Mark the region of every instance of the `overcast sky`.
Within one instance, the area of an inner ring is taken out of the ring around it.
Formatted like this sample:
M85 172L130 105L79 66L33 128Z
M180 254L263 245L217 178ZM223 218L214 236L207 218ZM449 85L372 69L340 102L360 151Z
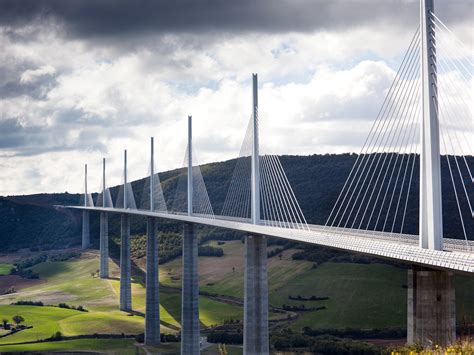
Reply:
M191 113L194 118L194 148L200 163L223 160L237 157L251 112L251 73L259 74L259 107L263 153L296 154L358 152L361 147L418 24L420 2L407 0L234 0L169 1L55 0L0 0L0 195L42 192L82 191L83 164L88 162L90 174L89 185L95 191L99 189L101 157L107 156L109 184L121 183L122 152L125 147L129 152L129 174L132 179L144 176L148 169L149 136L155 136L157 166L161 172L182 165L186 143L186 116ZM468 47L473 48L474 0L436 0L436 13Z

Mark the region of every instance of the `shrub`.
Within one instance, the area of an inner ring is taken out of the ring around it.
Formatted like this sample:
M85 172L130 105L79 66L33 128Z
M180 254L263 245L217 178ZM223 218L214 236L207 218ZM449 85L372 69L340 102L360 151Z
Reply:
M20 315L17 315L12 318L12 319L14 323L18 325L22 323L22 321L23 323L25 319Z
M214 247L210 246L200 246L198 249L198 255L201 256L221 257L224 255L223 249L221 248Z
M39 301L38 301L20 300L18 301L10 304L13 305L21 305L38 306L44 306L43 302Z
M51 341L58 341L63 340L63 336L61 332L59 331L55 332L50 338Z
M243 344L243 338L242 334L234 333L230 333L223 331L211 331L207 337L207 341L211 343L232 344Z

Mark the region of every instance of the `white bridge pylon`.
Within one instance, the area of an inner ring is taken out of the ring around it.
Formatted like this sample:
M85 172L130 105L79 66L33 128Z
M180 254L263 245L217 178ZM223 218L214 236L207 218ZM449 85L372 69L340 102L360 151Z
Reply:
M473 143L474 138L473 121L473 55L452 46L459 42L448 28L435 14L432 0L421 0L420 27L416 31L378 115L326 222L327 228L351 231L372 231L399 236L410 233L418 235L420 248L435 250L444 250L443 240L449 236L464 242L467 250L471 250L470 243L474 236L474 214ZM456 209L445 214L443 221L443 203L454 200ZM450 223L449 235L443 232L443 223Z

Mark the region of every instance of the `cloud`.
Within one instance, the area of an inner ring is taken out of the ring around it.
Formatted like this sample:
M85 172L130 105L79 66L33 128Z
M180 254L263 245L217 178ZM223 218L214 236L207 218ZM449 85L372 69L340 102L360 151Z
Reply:
M122 38L126 36L153 32L172 33L188 33L221 31L238 33L247 32L310 32L316 30L338 29L369 25L375 22L391 25L405 26L418 20L419 1L389 1L367 0L350 1L344 0L319 1L303 0L298 1L284 0L240 0L231 2L219 0L205 0L197 1L189 0L167 1L140 0L131 2L126 0L113 1L99 0L72 0L65 2L61 0L26 0L19 2L15 0L3 0L0 6L0 24L13 26L22 25L37 19L53 18L66 26L66 34L75 37L86 37L97 36ZM469 21L473 6L471 1L436 2L436 10L449 20L454 19L458 22Z
M30 69L25 71L21 74L20 81L21 84L27 84L35 82L40 78L44 76L50 76L55 75L56 71L54 67L50 65L46 65L36 69Z
M129 149L130 178L139 178L147 173L149 136L154 134L159 171L181 166L186 144L186 118L189 113L194 117L195 150L201 163L232 158L238 154L251 112L251 72L259 72L262 153L299 154L358 151L369 130L418 23L418 1L291 1L287 0L230 2L207 0L198 2L162 1L117 2L84 0L67 2L42 0L17 2L5 0L0 3L0 135L0 194L61 190L80 191L83 162L89 163L92 188L94 176L99 177L101 157L107 156L110 184L120 184L123 148ZM462 38L472 38L470 2L437 2L437 11L443 19L454 24L454 32ZM454 99L462 97L454 91L449 91ZM454 76L448 82L461 80Z

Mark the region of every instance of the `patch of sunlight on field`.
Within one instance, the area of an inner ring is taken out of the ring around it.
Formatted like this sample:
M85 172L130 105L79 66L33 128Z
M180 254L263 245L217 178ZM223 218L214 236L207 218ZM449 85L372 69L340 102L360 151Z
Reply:
M106 311L115 309L118 303L118 299L114 295L108 283L95 276L91 276L96 272L98 265L98 259L96 255L86 254L85 258L62 262L47 262L36 265L32 269L39 274L41 279L48 282L35 285L21 290L17 293L0 298L0 303L4 304L8 304L17 300L30 300L41 301L46 304L57 304L63 302L71 304L76 306L81 305L86 306L90 310ZM112 269L116 267L114 263L109 263Z
M11 320L13 316L18 315L22 316L25 319L24 324L34 328L21 331L6 337L0 338L0 344L15 343L29 341L34 341L50 337L57 331L62 331L60 325L60 321L69 317L81 314L81 312L72 310L55 307L21 306L0 305L0 313L1 317Z
M204 297L200 297L199 302L200 314L200 320L204 325L209 326L215 325L222 324L227 320L234 319L243 319L243 308L235 305L215 301Z
M32 344L10 345L0 345L0 353L7 352L12 352L43 351L43 352L80 350L83 351L89 350L90 351L104 351L111 352L115 354L143 354L145 352L134 345L134 339L79 339L77 340L60 341L52 342L47 342Z
M129 334L135 334L143 332L144 326L144 318L139 316L130 316L123 312L117 311L112 312L102 312L84 313L63 319L59 323L65 335L94 334L94 333L107 334L118 334L122 333Z
M10 271L13 267L14 266L10 264L0 263L0 275L9 275L10 273Z

